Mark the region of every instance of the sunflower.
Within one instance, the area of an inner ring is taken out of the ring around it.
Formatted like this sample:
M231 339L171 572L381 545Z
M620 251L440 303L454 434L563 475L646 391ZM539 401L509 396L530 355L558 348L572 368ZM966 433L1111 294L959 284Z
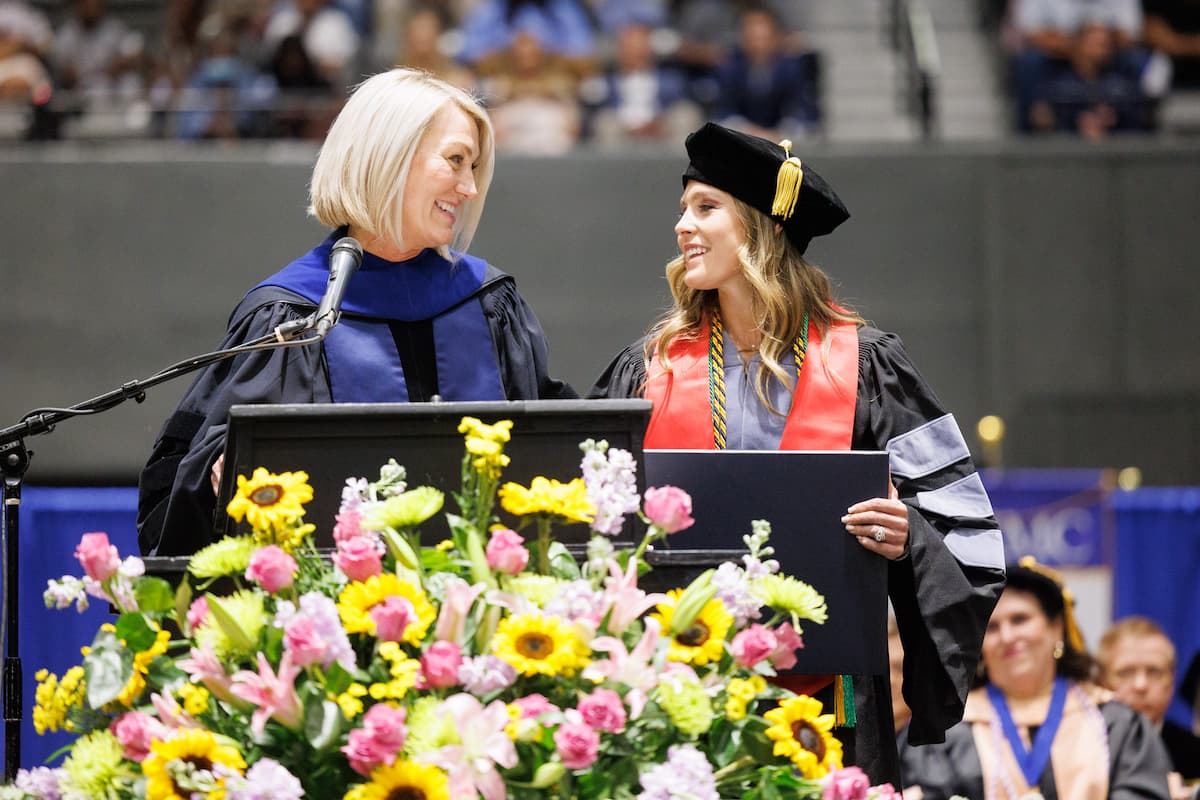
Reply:
M589 653L588 647L577 630L560 618L533 613L524 613L502 620L492 640L495 654L525 676L530 677L539 674L554 676L562 674L571 675L587 664Z
M308 482L308 474L302 471L274 474L259 466L249 480L239 474L237 493L227 506L227 513L238 522L245 518L253 529L277 529L303 515L303 505L312 500L313 491Z
M765 605L791 614L794 626L799 631L798 621L803 618L822 625L827 619L827 608L825 598L810 585L790 576L777 573L768 573L754 580L751 585L751 590Z
M242 774L246 767L244 759L235 747L219 741L212 732L201 729L181 729L167 740L156 740L151 743L150 754L142 763L142 771L146 778L146 800L189 800L197 795L218 798L223 796L225 778L213 772L213 766L220 765L230 771Z
M447 775L440 767L401 760L389 765L383 765L373 771L369 782L354 786L344 795L343 800L386 800L400 798L407 800L450 800Z
M413 606L415 617L404 629L404 642L415 645L419 644L437 615L437 610L420 588L391 574L372 576L365 581L353 581L346 585L340 593L337 605L340 617L347 633L364 633L375 636L376 630L375 622L370 613L371 609L391 596L397 596L407 599Z
M834 714L821 714L822 703L806 695L784 699L777 708L772 709L764 714L765 719L773 724L766 731L766 736L775 741L773 753L788 757L805 778L813 779L823 777L831 771L842 768L842 744L830 732L834 724Z
M725 638L733 622L733 618L721 600L713 598L706 603L689 626L672 637L667 656L671 660L702 666L712 661L718 661L724 652ZM667 600L658 604L656 611L650 615L661 623L661 630L670 631L677 604L684 593L682 589L674 589L667 593Z
M513 482L506 483L499 491L501 505L508 512L518 516L539 514L555 517L566 523L591 522L596 512L595 506L587 499L587 486L581 478L576 478L566 484L537 475L528 488Z

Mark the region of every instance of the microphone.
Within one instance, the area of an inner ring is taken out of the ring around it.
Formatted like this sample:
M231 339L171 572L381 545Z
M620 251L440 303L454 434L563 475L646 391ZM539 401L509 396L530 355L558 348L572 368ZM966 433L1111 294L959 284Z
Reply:
M343 237L336 242L332 249L330 257L329 277L325 292L314 316L316 334L322 339L337 322L340 316L340 310L350 279L359 268L362 260L362 248L359 242L352 237Z

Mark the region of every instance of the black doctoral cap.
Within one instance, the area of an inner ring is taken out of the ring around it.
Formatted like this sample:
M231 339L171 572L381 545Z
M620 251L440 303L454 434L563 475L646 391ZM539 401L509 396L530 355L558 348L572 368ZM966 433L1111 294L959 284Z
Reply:
M830 185L813 170L790 153L791 141L785 140L779 144L712 123L708 123L687 137L685 144L690 162L683 176L684 187L691 180L699 181L727 192L777 221L802 254L813 237L829 233L849 217L849 213Z

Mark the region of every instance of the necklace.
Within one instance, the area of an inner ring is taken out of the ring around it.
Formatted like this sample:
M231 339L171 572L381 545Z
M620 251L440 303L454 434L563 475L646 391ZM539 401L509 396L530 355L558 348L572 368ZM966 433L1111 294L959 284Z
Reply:
M726 449L726 390L724 378L724 349L723 324L719 309L713 312L710 325L709 355L708 360L710 405L712 416L715 449ZM805 361L808 341L808 312L804 313L800 334L793 344L793 351L798 380ZM755 352L753 349L739 352Z
M1031 749L1026 748L1011 714L1004 694L994 685L988 684L987 691L994 715L993 733L997 750L996 773L1003 775L1000 732L1007 741L1008 748L1016 761L1026 785L1030 790L1024 797L1041 797L1037 789L1039 780L1049 761L1051 746L1063 717L1069 684L1065 678L1059 677L1055 679L1049 710L1045 719L1034 736ZM1004 775L1006 794L1010 797L1017 797L1015 790Z

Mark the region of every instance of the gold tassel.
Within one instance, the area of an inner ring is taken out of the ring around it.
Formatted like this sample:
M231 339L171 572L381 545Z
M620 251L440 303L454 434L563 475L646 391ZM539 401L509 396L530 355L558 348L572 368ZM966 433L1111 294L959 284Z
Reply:
M773 216L779 216L786 220L792 216L797 203L803 179L803 169L800 159L790 155L791 141L785 138L779 143L785 150L786 158L779 167L777 178L777 184L771 212Z

